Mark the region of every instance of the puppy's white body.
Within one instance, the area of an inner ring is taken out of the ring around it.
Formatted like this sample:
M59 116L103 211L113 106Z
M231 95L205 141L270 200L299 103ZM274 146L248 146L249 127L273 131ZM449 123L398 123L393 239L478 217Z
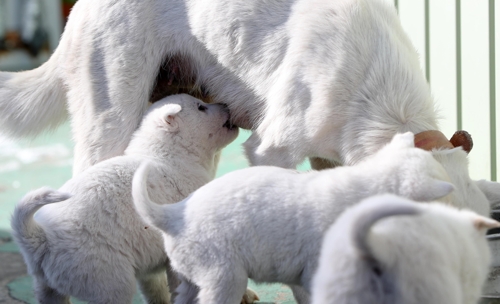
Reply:
M33 71L0 74L0 129L16 135L31 134L66 118L66 106L71 114L75 141L75 173L105 159L122 154L146 107L162 62L171 57L181 56L188 64L180 67L181 73L193 75L197 84L206 88L213 99L228 104L235 125L254 130L245 146L251 165L273 165L292 168L306 157L320 157L351 166L378 150L398 132L414 132L438 129L435 109L428 85L420 69L417 53L402 28L394 8L379 0L294 0L271 2L252 0L118 0L114 1L80 0L74 7L58 48L47 63ZM468 175L456 175L468 172L465 153L458 163L445 167L450 174L457 189L452 200L458 207L468 207L483 214L489 213L489 203Z
M440 204L421 204L391 195L385 195L370 198L345 211L335 222L324 237L318 269L313 280L312 304L422 304L440 304L444 303L471 304L477 303L489 271L490 253L485 236L486 228L498 227L498 222L484 218L470 211L460 210Z
M303 286L302 295L310 292L310 282L317 265L323 234L344 209L371 195L388 192L395 193L421 201L429 201L448 194L452 189L451 184L441 181L447 178L446 172L433 158L430 153L413 147L413 135L409 133L402 135L397 135L391 143L376 154L355 166L303 173L275 167L254 167L230 173L207 184L178 204L160 206L151 201L146 191L145 184L148 166L142 166L134 176L132 193L137 210L146 221L164 231L165 248L174 268L186 279L179 289L178 303L193 303L197 290L190 282L200 288L197 302L208 304L234 304L241 298L249 277L258 282L281 282L295 286L294 295ZM300 303L307 303L307 297L296 300Z
M220 150L237 136L237 129L229 129L223 126L229 117L227 109L220 105L208 105L188 95L176 95L155 104L146 116L126 151L125 155L106 160L90 168L67 182L57 191L44 188L31 192L24 197L15 209L12 220L13 235L20 247L30 273L34 278L36 293L39 303L66 303L70 295L94 303L130 303L135 292L137 278L148 303L168 303L169 299L165 271L168 265L161 235L157 228L146 226L134 209L131 196L131 184L133 175L139 164L146 158L154 163L155 169L147 181L148 193L163 203L172 203L183 199L190 193L214 178Z

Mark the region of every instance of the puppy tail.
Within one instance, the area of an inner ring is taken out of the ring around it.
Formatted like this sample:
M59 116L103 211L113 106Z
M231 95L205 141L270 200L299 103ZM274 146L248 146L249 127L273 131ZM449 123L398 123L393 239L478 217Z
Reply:
M159 228L163 230L167 230L169 213L164 210L170 206L165 205L164 206L157 204L150 199L147 185L148 175L152 166L151 162L147 161L144 161L135 172L132 183L132 195L135 207L136 210L146 224Z
M421 213L421 209L414 203L406 199L392 195L383 195L367 199L352 209L354 215L351 219L351 234L353 237L354 245L363 258L373 261L376 260L367 244L367 236L370 229L376 222L387 217L401 215L416 215Z
M17 205L14 210L11 221L11 225L14 238L22 249L32 252L38 249L45 244L46 236L41 226L39 226L33 218L35 212L45 205L48 204L57 203L68 199L72 196L66 193L62 193L46 187L44 187L37 190L32 191L25 195Z
M46 129L55 127L67 119L68 115L66 105L66 91L58 72L58 53L57 50L48 61L41 66L33 70L18 72L0 72L0 129L8 135L17 137L26 136L34 136Z

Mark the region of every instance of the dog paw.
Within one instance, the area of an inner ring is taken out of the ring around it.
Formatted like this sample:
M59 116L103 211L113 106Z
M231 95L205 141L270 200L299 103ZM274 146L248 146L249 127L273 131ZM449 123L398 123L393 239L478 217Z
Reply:
M241 304L250 304L260 300L257 294L252 290L248 288L247 288L243 297L241 301Z

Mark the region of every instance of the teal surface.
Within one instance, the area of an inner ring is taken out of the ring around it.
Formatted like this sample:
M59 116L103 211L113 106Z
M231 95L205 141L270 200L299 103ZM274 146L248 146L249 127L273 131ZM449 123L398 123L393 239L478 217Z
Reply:
M32 140L15 140L0 136L0 253L18 252L18 248L12 241L10 237L10 217L16 203L21 197L29 191L44 186L58 188L72 176L73 151L73 145L68 122L52 132L44 134ZM249 131L240 131L239 137L223 151L217 175L220 176L228 172L243 168L248 167L248 162L244 155L242 143L251 135ZM290 304L295 302L289 288L278 284L263 284L259 285L249 282L249 286L257 292L261 300L259 303L275 303ZM36 303L33 296L32 283L30 276L20 276L7 284L12 298L28 303ZM298 168L306 171L310 166L306 163ZM135 303L142 303L140 296L136 295ZM82 303L76 301L72 303Z
M15 299L31 304L38 304L34 297L32 290L32 278L29 276L24 276L14 280L8 284L11 296ZM133 304L143 304L144 302L139 294L136 294L133 300ZM71 300L71 304L84 304L87 302L80 301L73 298Z
M277 303L284 304L294 304L296 303L289 288L280 284L256 284L249 280L249 287L256 291L260 298L258 303L265 304ZM8 284L11 296L16 299L31 304L38 304L34 297L32 289L32 278L29 276L24 276L14 280ZM139 294L136 294L133 301L133 304L143 304L144 302ZM72 298L72 304L83 304L86 302L79 301Z

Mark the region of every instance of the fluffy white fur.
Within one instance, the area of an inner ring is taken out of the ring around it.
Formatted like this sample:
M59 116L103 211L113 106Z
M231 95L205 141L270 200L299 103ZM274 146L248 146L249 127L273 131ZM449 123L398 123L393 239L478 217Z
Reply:
M365 304L369 303L400 304L440 304L444 303L465 304L473 304L477 303L489 271L490 253L485 236L487 228L498 227L500 223L465 210L461 210L440 204L421 204L392 195L384 195L370 198L345 211L335 222L324 237L318 268L313 280L312 297L312 304Z
M187 61L198 85L204 86L216 101L228 104L235 124L254 131L244 147L252 165L273 165L292 168L306 157L320 157L352 166L379 149L397 133L438 129L436 112L429 88L420 68L417 53L402 28L394 8L382 0L299 0L277 1L239 0L117 0L113 1L81 0L73 8L58 48L46 64L32 71L0 74L0 129L15 135L31 134L65 119L67 107L71 115L75 142L75 173L105 159L122 154L145 110L161 64L168 58L179 55ZM466 155L459 151L438 156L449 173L456 188L452 200L458 207L466 206L484 215L489 212L489 202L468 175ZM500 194L500 187L497 183L492 190Z
M19 245L29 270L34 279L36 297L40 303L69 303L69 295L95 304L130 303L136 290L136 278L147 303L170 303L165 272L168 267L168 260L163 248L163 240L158 229L145 225L134 209L131 194L132 176L142 160L147 159L154 164L155 169L146 183L149 195L163 203L173 203L185 198L188 194L214 178L220 150L237 137L237 129L223 126L230 116L227 109L220 105L209 105L188 95L176 95L159 102L151 107L123 156L115 157L97 164L65 183L58 191L44 188L28 193L16 206L12 219L13 236Z
M395 135L391 143L372 156L354 166L303 173L276 167L254 167L229 173L200 188L183 201L168 205L157 205L149 195L146 186L150 164L141 165L134 176L132 187L132 194L137 211L147 222L163 231L165 248L174 269L184 277L175 303L194 303L197 296L200 304L233 304L238 302L245 290L248 278L261 282L281 282L291 285L299 303L307 303L311 280L317 264L323 234L345 208L371 195L390 192L421 201L428 201L445 196L453 189L452 185L444 181L447 177L446 172L430 153L413 147L413 134Z

